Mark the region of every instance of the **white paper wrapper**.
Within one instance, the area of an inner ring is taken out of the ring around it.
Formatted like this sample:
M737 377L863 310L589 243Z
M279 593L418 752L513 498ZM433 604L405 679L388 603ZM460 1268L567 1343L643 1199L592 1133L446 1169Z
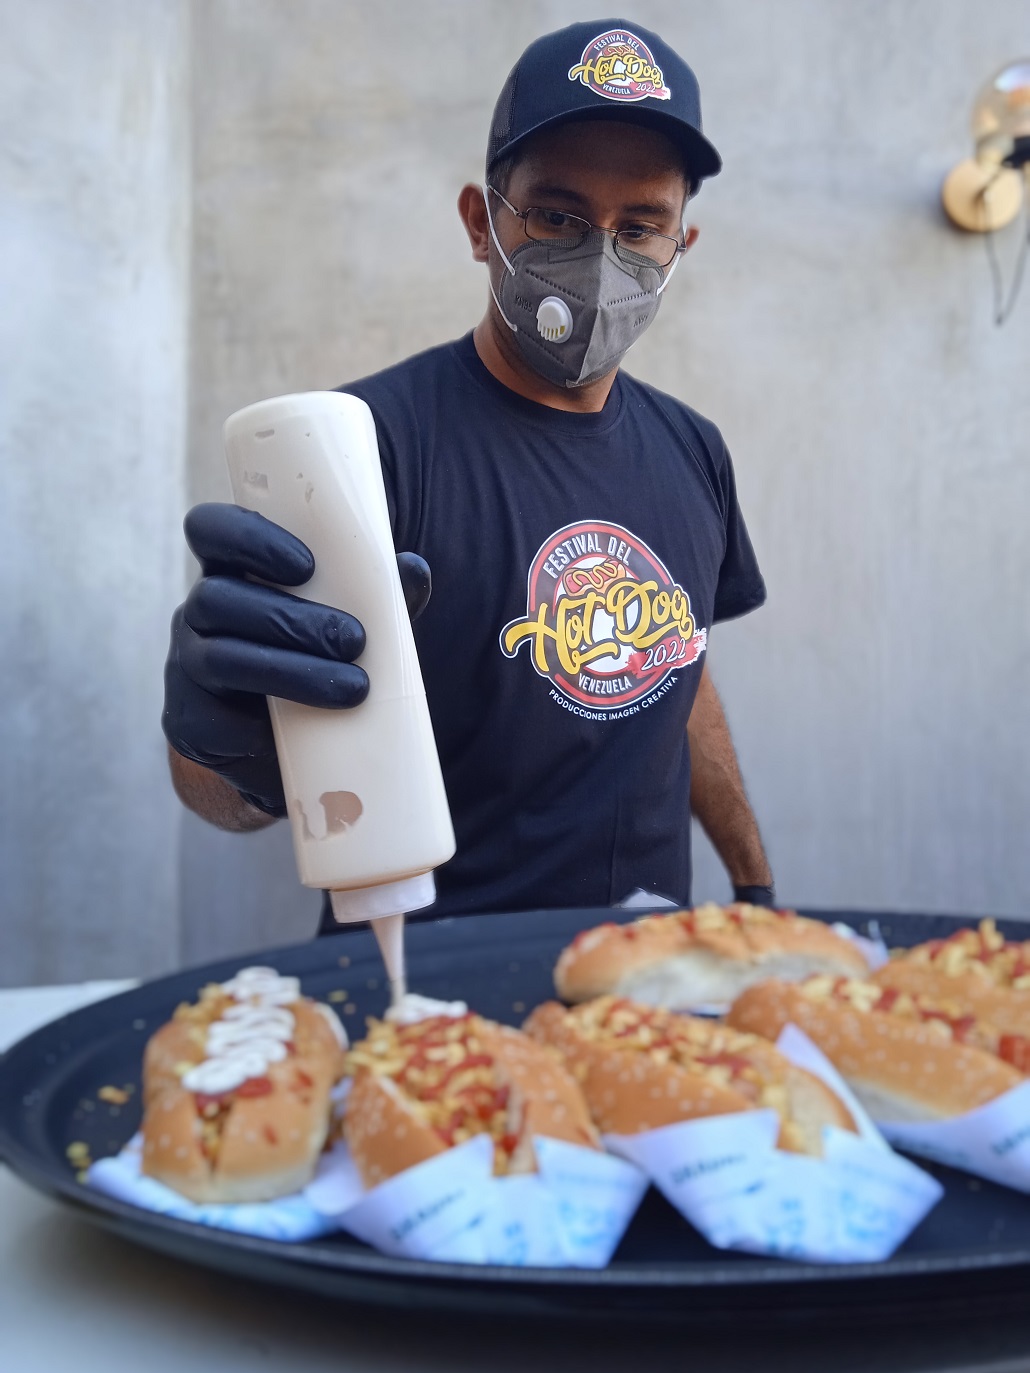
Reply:
M858 947L868 961L870 971L875 971L889 962L889 950L880 933L875 919L868 922L869 936L863 936L844 922L835 922L831 927L835 932Z
M194 1203L152 1178L141 1175L142 1135L136 1134L118 1155L95 1161L87 1171L87 1183L105 1194L148 1210L203 1225L288 1242L296 1242L323 1236L337 1227L301 1193L263 1203L223 1205ZM327 1155L319 1163L318 1176L334 1168L334 1161Z
M944 1193L937 1181L891 1151L827 1060L795 1026L786 1027L777 1045L793 1061L817 1074L845 1100L861 1131L857 1136L830 1126L824 1132L825 1156L819 1160L775 1149L779 1120L773 1111L756 1111L690 1121L635 1135L605 1137L608 1148L641 1166L665 1197L716 1247L818 1262L863 1262L887 1259Z
M978 1109L945 1121L912 1123L882 1122L879 1127L891 1143L904 1150L957 1168L1023 1192L1030 1192L1030 1084L1029 1080Z
M672 900L668 898L641 888L637 887L621 900L613 904L615 909L652 909L661 908L678 909L677 904Z
M344 1144L333 1150L338 1165L307 1189L306 1198L341 1227L385 1253L395 1256L473 1263L526 1266L602 1268L608 1263L647 1188L649 1180L634 1166L604 1153L541 1137L533 1139L540 1171L536 1174L505 1178L492 1177L492 1145L487 1136L478 1136L365 1192Z

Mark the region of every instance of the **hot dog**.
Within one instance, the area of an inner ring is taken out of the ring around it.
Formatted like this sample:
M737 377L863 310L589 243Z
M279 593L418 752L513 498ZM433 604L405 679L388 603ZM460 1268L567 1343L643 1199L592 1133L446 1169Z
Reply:
M874 1119L902 1122L947 1119L977 1108L1019 1084L1030 1065L1030 1040L1003 1032L969 1014L961 1004L912 995L868 981L816 976L799 985L772 981L745 990L726 1017L732 1026L775 1039L786 1024L793 1023L811 1038L836 1067Z
M993 920L983 920L977 929L963 929L946 939L931 941L896 955L870 978L880 986L961 1004L967 1012L990 1023L998 1030L1017 1035L1030 1030L1030 942L1007 941L997 930Z
M723 1024L638 1005L622 998L603 997L568 1010L551 1001L533 1011L524 1028L529 1035L558 1049L581 1087L594 1120L601 1132L630 1134L696 1118L764 1108L774 1109L780 1117L779 1147L792 1152L821 1155L823 1125L832 1124L852 1131L855 1125L847 1109L821 1081L793 1064L760 1037L731 1029Z
M455 1016L438 1016L409 1025L370 1020L368 1038L354 1045L347 1057L347 1072L353 1079L343 1122L343 1135L366 1186L373 1186L476 1135L489 1134L494 1146L494 1171L498 1174L528 1173L536 1168L532 1137L542 1135L591 1148L600 1146L581 1093L557 1056L519 1032L470 1014Z
M742 904L725 907L709 904L698 908L645 918L623 925L608 923L583 932L560 954L555 970L555 987L563 1001L576 1003L604 995L622 996L643 1004L685 1008L729 1004L746 986L772 976L794 981L818 971L850 976L866 976L869 966L859 949L824 924L785 910L778 911Z
M332 1010L301 996L297 979L280 977L273 969L245 969L228 983L204 987L196 1004L184 1004L147 1044L144 1060L143 1172L197 1202L256 1202L292 1193L309 1182L328 1134L331 1110L330 1089L342 1073L345 1035Z

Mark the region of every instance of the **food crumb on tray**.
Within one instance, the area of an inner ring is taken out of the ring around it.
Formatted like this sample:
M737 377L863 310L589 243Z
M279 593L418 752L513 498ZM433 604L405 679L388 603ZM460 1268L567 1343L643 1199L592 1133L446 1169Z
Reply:
M81 1182L85 1180L86 1172L92 1163L89 1145L82 1141L74 1141L66 1147L65 1153L71 1167L75 1170L77 1180Z
M127 1103L132 1093L131 1085L121 1088L111 1085L104 1085L97 1091L97 1098L112 1105L120 1106Z

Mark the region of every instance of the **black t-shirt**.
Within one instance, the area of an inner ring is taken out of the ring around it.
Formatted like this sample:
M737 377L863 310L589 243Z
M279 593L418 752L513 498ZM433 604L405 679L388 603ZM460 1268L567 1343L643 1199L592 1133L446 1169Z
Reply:
M689 811L690 765L686 728L712 624L760 606L766 592L738 505L731 462L718 428L687 406L620 372L600 414L570 414L521 398L484 368L470 335L340 389L366 400L375 418L397 550L417 551L433 570L433 597L414 630L457 839L456 857L437 872L437 914L613 904L639 886L688 903L691 883Z

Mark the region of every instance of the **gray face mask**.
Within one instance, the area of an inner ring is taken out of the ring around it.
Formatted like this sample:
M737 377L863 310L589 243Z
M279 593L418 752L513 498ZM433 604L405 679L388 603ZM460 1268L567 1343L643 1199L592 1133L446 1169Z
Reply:
M618 367L629 348L655 318L662 292L672 276L648 258L632 253L624 259L616 254L611 235L599 230L573 246L556 242L527 241L507 257L497 239L490 210L489 194L484 187L490 231L505 268L498 292L490 291L526 362L541 375L558 386L575 387L590 383Z

